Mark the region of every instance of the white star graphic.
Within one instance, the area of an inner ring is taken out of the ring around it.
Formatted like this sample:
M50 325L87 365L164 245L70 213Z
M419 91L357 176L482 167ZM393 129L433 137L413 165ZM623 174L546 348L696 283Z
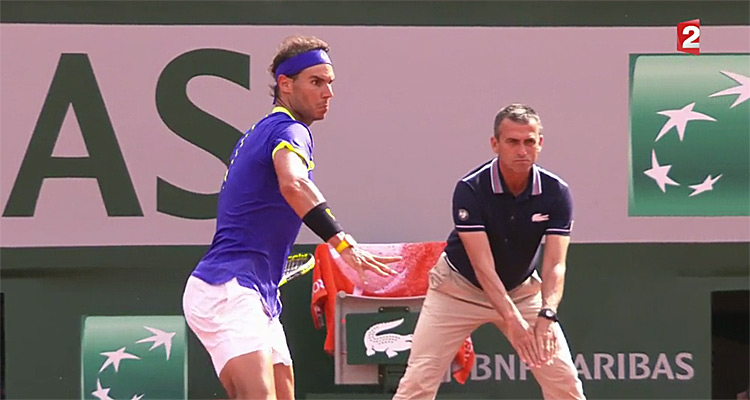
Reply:
M175 336L176 332L165 332L161 330L144 326L144 328L152 332L155 335L150 337L139 340L135 343L154 342L149 351L155 348L160 345L164 345L166 352L166 359L169 359L172 341L172 338Z
M645 170L644 174L651 178L655 180L660 189L664 192L666 191L665 185L670 185L679 186L679 183L675 182L675 181L668 177L668 173L671 168L671 165L664 165L662 166L658 164L658 161L654 150L652 150L652 165L651 169Z
M97 379L97 390L93 392L92 393L93 396L101 400L113 400L108 394L110 390L110 388L102 388L101 384L99 379Z
M144 394L139 394L141 395L132 395L134 396L130 399L133 400L139 400L143 398Z
M732 95L738 95L734 102L729 108L733 108L741 103L750 99L750 77L744 76L743 75L726 71L722 71L720 72L740 84L737 86L723 90L713 94L709 95L709 97L714 97Z
M656 138L655 141L657 141L674 127L676 128L680 142L683 140L685 129L688 122L694 120L700 120L717 121L710 116L694 111L693 112L694 102L678 110L665 110L657 112L658 114L667 116L670 119L664 124Z
M111 364L113 365L116 372L118 371L120 361L124 359L140 359L139 357L129 353L125 352L126 347L123 347L118 350L113 352L103 352L99 354L108 357L105 361L99 371L101 373L105 368Z
M721 178L723 174L719 174L716 178L712 178L709 174L702 183L694 185L689 185L690 188L694 190L689 196L690 197L697 195L704 192L713 190L713 184Z

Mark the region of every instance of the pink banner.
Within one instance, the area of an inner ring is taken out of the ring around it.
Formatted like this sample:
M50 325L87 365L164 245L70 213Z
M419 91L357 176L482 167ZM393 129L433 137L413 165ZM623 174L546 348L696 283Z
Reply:
M155 97L157 80L168 62L195 49L221 49L250 55L250 90L218 77L199 76L188 83L188 97L201 109L243 132L270 110L268 64L278 44L286 35L298 33L319 35L331 44L336 76L332 108L326 120L314 124L316 180L344 226L364 242L410 242L444 240L451 228L450 199L456 180L492 155L489 144L494 115L500 107L514 101L530 103L542 116L546 141L540 162L571 184L576 204L575 242L742 241L750 239L746 218L690 218L627 218L628 58L631 53L675 53L675 28L499 28L365 27L1 25L0 32L2 55L0 59L0 205L5 209L62 53L87 53L143 214L139 217L108 217L96 180L80 178L45 178L33 217L2 217L0 243L3 247L47 246L209 244L215 220L192 220L159 213L156 206L157 177L192 192L211 193L217 191L225 169L223 162L171 132L157 112ZM750 52L750 28L746 27L702 27L701 52ZM53 154L60 157L88 155L74 111L69 109ZM299 242L319 242L310 232L303 230Z

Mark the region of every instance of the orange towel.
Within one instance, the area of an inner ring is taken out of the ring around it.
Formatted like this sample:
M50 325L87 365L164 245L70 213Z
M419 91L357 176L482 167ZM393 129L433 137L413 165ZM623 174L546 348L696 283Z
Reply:
M334 351L335 308L336 294L340 291L366 296L405 297L426 295L428 287L428 272L435 265L445 246L445 242L423 242L421 243L386 244L359 244L362 248L374 254L383 255L399 255L403 257L402 261L392 264L391 267L402 273L394 277L380 277L368 272L366 283L361 283L355 271L344 263L331 247L324 243L317 246L315 253L316 264L313 273L311 312L316 329L321 329L324 323L327 331L324 349L327 353L332 355ZM467 337L454 358L451 370L456 381L464 383L469 376L475 360L475 355L470 337Z

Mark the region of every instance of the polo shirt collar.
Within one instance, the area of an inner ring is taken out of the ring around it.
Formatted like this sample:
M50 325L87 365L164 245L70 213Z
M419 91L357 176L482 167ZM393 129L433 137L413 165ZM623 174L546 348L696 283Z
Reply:
M496 156L492 162L490 169L491 186L494 194L502 194L506 191L504 189L504 184L501 178L500 174L498 158ZM540 195L542 192L541 180L539 168L536 164L533 164L531 171L531 195Z

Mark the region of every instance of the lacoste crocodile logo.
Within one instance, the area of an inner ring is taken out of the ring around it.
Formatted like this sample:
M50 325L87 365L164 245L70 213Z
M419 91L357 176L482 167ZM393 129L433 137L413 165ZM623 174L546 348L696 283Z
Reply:
M531 216L531 221L534 222L541 222L548 221L549 219L549 215L547 214L536 213Z
M396 320L378 323L368 328L364 335L364 343L367 355L372 356L377 352L384 352L390 358L395 357L399 352L409 350L411 347L413 334L403 335L394 333L378 334L381 332L397 327L403 323L404 318Z

